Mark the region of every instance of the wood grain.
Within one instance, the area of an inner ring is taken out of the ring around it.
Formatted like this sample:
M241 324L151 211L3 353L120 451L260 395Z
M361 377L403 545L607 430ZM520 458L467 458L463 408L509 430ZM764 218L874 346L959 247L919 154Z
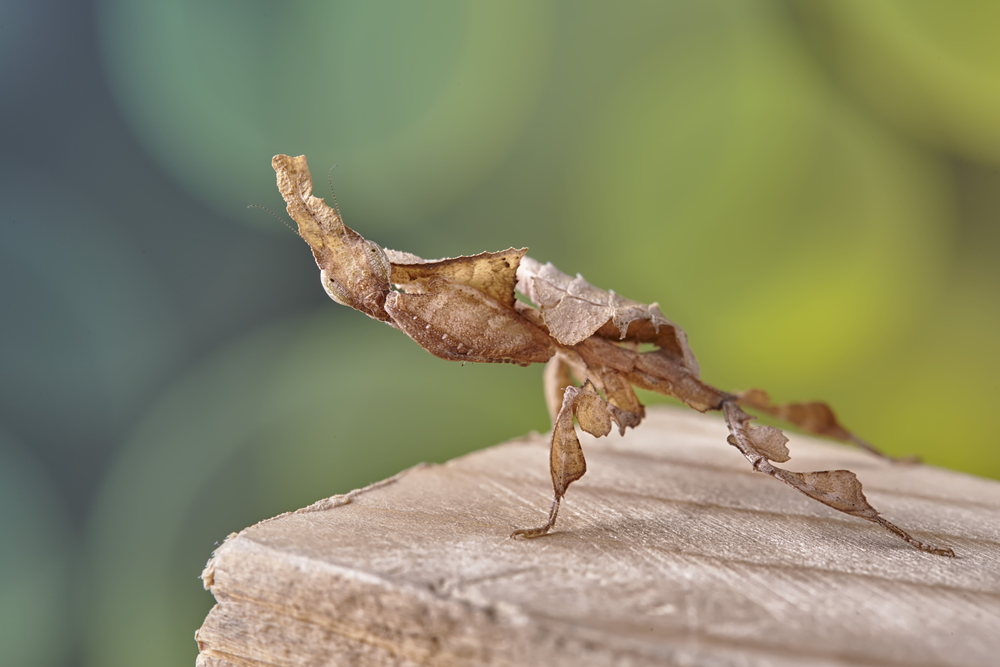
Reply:
M218 602L197 634L201 667L343 665L997 665L1000 650L1000 483L924 466L891 465L855 450L796 435L789 444L792 470L851 469L857 473L872 504L890 520L935 543L955 548L958 559L922 554L873 524L840 514L763 475L754 475L738 452L728 445L723 421L682 409L651 409L646 423L623 438L582 439L590 472L569 490L554 534L530 541L508 539L511 530L543 522L550 500L546 438L534 435L438 465L417 467L381 483L255 525L226 540L207 565L202 578Z

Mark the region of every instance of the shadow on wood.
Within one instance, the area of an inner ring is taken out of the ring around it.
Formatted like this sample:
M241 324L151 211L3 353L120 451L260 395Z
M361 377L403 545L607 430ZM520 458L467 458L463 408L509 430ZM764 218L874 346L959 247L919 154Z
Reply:
M568 492L556 531L536 540L509 540L511 530L544 521L551 498L546 437L534 435L435 466L418 466L387 481L262 522L229 537L208 562L202 579L218 601L195 636L200 646L199 666L412 665L996 665L1000 647L1000 483L924 466L892 465L855 450L797 435L789 442L794 470L851 469L858 474L869 500L890 520L933 542L952 547L960 557L948 559L919 552L873 524L838 513L765 476L753 474L740 454L725 443L728 432L722 420L683 409L651 409L646 424L622 438L582 439L590 472Z

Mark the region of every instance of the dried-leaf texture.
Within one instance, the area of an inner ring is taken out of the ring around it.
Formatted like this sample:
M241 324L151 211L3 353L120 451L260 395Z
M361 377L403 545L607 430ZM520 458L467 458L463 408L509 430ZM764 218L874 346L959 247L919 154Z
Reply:
M276 174L278 187L286 203L286 210L298 226L300 235L310 246L320 271L323 288L333 300L356 309L378 320L388 321L389 317L384 310L384 301L390 289L389 278L389 261L381 247L367 240L344 224L339 214L312 193L313 184L305 156L292 157L278 154L271 161Z
M739 394L739 404L756 409L794 424L805 430L816 434L843 440L851 440L851 433L840 424L831 408L825 403L817 401L780 404L773 404L767 392L759 389L751 389Z
M581 393L591 391L574 387L567 387L564 402L553 427L553 435L550 451L550 471L557 500L563 496L571 483L581 478L586 473L586 461L574 425L574 414L576 410L577 398Z
M796 473L772 465L789 460L788 440L776 426L750 426L751 417L740 406L756 409L818 434L849 441L880 456L886 456L842 427L827 404L819 402L772 404L766 392L754 389L740 394L726 393L700 380L699 369L683 330L664 317L656 303L645 305L597 287L525 256L525 248L427 261L409 253L387 251L348 228L334 209L312 194L312 180L304 157L277 156L272 158L279 189L303 239L312 247L324 288L332 299L400 329L427 351L443 359L466 362L530 364L546 362L545 397L553 422L550 468L554 497L546 524L533 528L515 530L512 537L537 538L549 532L555 524L560 502L570 484L584 476L587 466L574 424L597 437L606 436L617 423L620 432L639 425L645 413L633 386L677 398L698 411L722 410L730 430L729 440L757 471L770 475L816 500L842 512L872 521L924 552L954 557L952 549L925 544L885 519L868 503L857 477L848 470ZM536 308L515 299L515 288L527 296ZM641 351L640 343L653 343L655 350Z
M771 461L780 462L787 462L790 458L789 451L786 445L788 439L779 428L771 426L751 426L748 431L751 440L758 451Z
M575 345L594 335L626 341L653 343L676 358L695 376L699 375L699 367L682 329L664 317L657 304L646 305L593 286L580 276L572 277L560 271L550 263L544 265L529 257L524 257L517 273L517 288L539 307L549 330L553 337L564 345Z
M390 282L408 293L420 293L428 291L430 285L437 281L447 281L461 284L478 289L501 304L513 307L515 300L516 271L527 250L511 248L505 251L481 253L476 255L434 260L423 260L412 254L395 251L386 251L392 266Z
M588 381L581 387L569 386L564 390L562 406L555 421L551 450L551 471L557 499L561 497L570 484L580 478L586 472L586 465L573 422L574 416L582 430L596 437L603 437L611 432L613 422L619 425L622 432L629 421L629 415L623 410L607 402L596 390L592 382Z
M387 298L384 306L395 325L428 351L441 358L456 361L486 363L510 363L522 365L547 362L554 355L554 346L545 332L529 323L513 309L507 307L480 291L467 285L442 281L427 292L412 294L392 291Z
M778 468L775 476L791 485L806 495L844 513L872 520L880 514L868 502L862 490L862 486L854 473L847 470L839 470L801 473L789 471Z

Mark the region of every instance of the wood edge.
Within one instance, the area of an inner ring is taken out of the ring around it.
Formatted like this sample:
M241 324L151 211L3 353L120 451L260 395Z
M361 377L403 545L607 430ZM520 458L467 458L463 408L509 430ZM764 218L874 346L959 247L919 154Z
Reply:
M206 564L201 575L204 589L211 591L214 585L215 577L215 570L218 557L231 547L231 543L249 530L261 525L269 523L293 514L303 514L334 509L349 504L360 495L393 484L412 472L437 465L421 462L390 477L351 491L345 494L338 494L315 502L308 506L296 510L285 512L258 522L238 532L230 533L219 547L215 549Z

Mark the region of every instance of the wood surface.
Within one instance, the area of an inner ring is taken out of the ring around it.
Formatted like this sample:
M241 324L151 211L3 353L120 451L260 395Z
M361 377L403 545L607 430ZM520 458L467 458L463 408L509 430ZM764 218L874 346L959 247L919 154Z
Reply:
M645 423L624 437L582 438L589 473L569 489L554 533L535 540L510 540L511 530L543 523L551 500L547 438L535 434L439 465L418 466L386 481L262 522L229 537L208 562L202 579L217 601L197 635L200 667L339 665L962 665L1000 665L1000 483L926 466L894 465L841 445L790 434L791 469L805 471L847 468L857 473L872 504L887 518L926 540L955 549L956 560L922 553L873 524L841 514L764 475L753 474L743 457L726 443L727 430L721 419L676 408L651 409Z

